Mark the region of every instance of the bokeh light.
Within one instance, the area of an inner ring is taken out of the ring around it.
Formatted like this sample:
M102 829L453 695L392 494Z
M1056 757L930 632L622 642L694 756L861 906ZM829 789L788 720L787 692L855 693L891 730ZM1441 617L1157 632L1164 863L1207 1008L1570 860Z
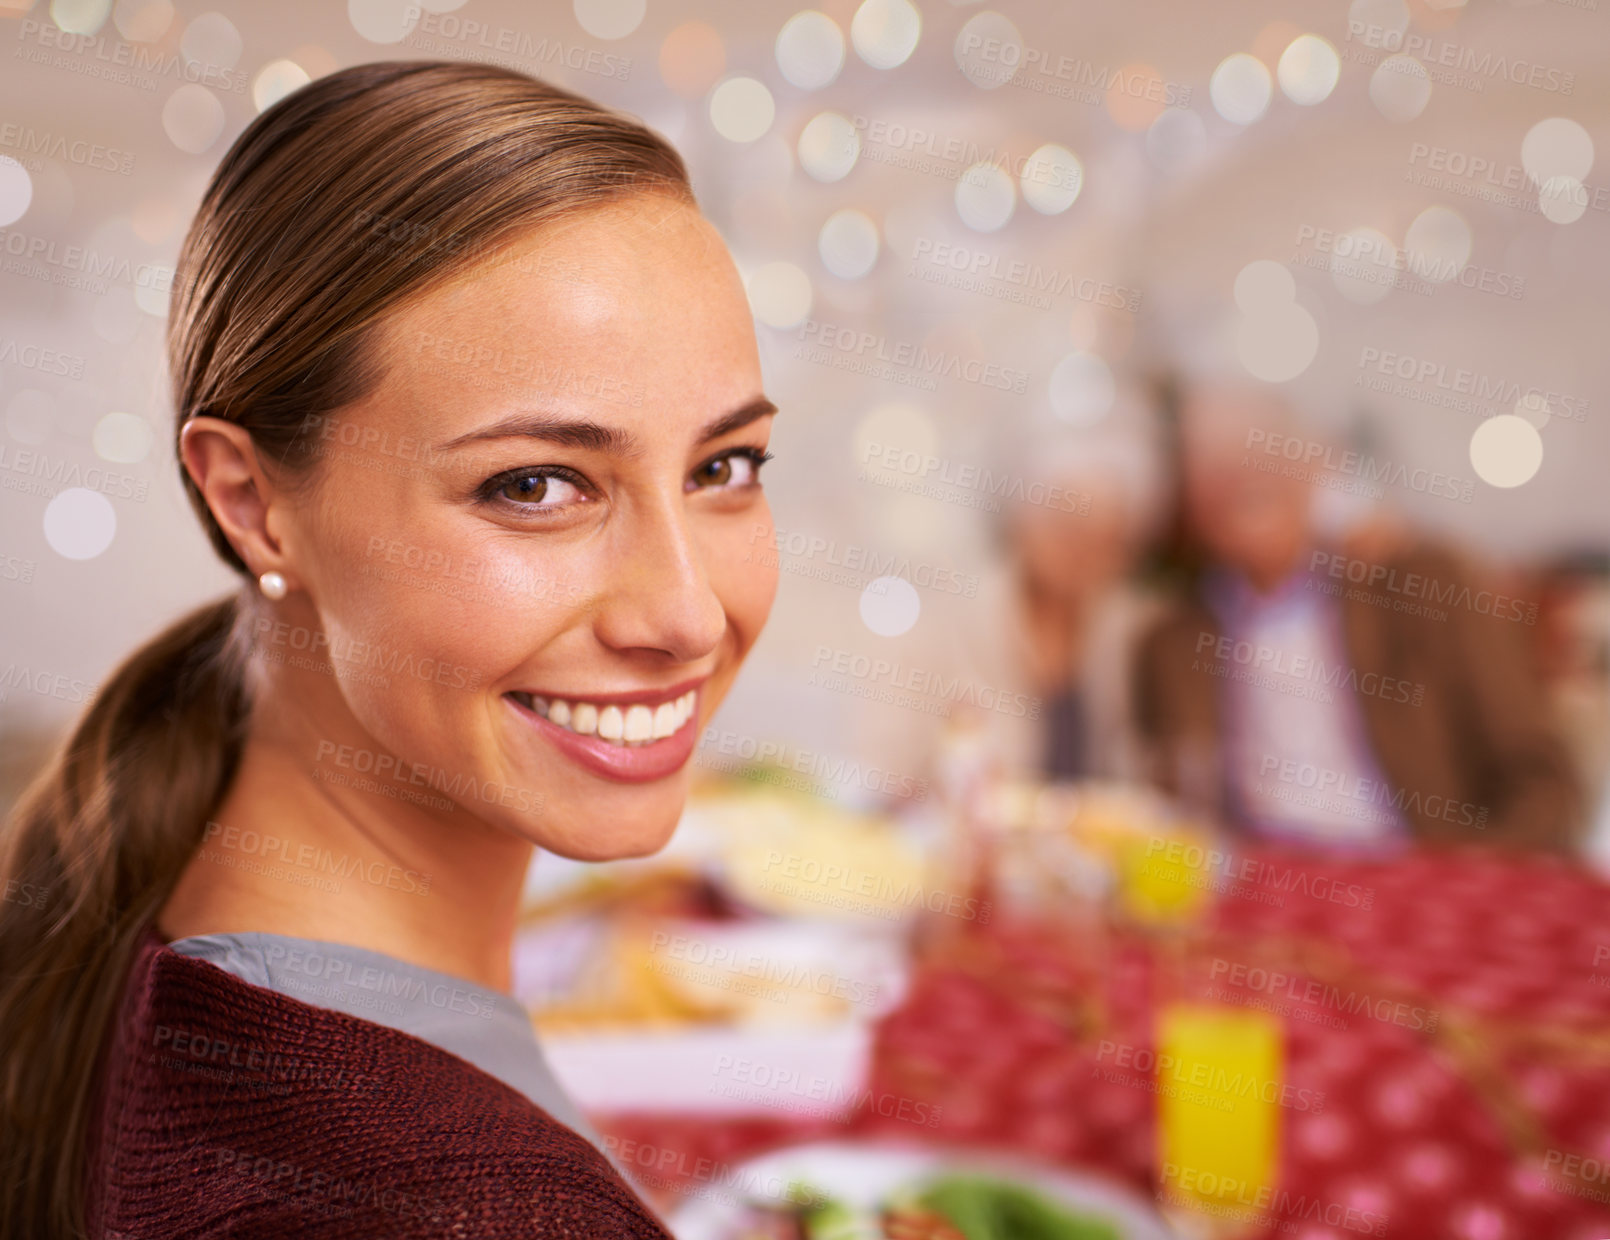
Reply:
M861 210L846 208L836 212L826 220L818 236L818 252L824 265L833 275L846 280L858 279L869 273L875 264L880 248L879 232L876 223Z
M170 0L117 0L113 13L113 22L123 38L131 42L149 42L161 38L167 31L175 15L175 10Z
M357 33L367 40L382 45L398 43L414 30L421 12L420 6L412 0L348 0L347 8L349 20Z
M97 455L111 463L136 464L146 459L154 442L154 430L150 423L130 413L113 411L105 415L96 423L92 436L92 445Z
M1567 118L1553 117L1536 123L1528 131L1521 145L1521 163L1527 175L1540 185L1555 177L1569 177L1581 182L1586 178L1592 167L1595 156L1594 142L1586 129L1576 121Z
M1405 236L1404 248L1408 270L1417 277L1432 282L1445 282L1456 278L1469 262L1473 246L1473 237L1469 226L1458 212L1444 206L1433 206L1421 212L1411 224Z
M1370 97L1380 114L1392 121L1401 123L1417 119L1425 109L1432 95L1432 83L1426 67L1410 55L1392 55L1382 60L1371 76L1369 90Z
M1023 199L1034 209L1043 214L1051 215L1063 213L1076 201L1083 187L1084 173L1082 165L1074 153L1061 145L1049 143L1036 149L1025 162L1019 177Z
M187 61L194 65L211 66L223 69L233 69L238 63L243 50L243 40L237 28L225 15L215 12L208 12L200 15L187 24L180 41L180 50Z
M993 232L1004 226L1012 217L1017 202L1013 178L996 164L981 162L968 167L958 181L954 193L956 211L966 226L978 232Z
M116 534L117 522L115 510L107 497L96 491L80 487L66 488L54 496L45 508L43 516L43 532L47 543L56 553L69 560L87 560L101 555L111 544Z
M1478 477L1493 487L1506 489L1520 486L1531 480L1539 470L1543 457L1543 446L1540 433L1530 420L1515 414L1499 414L1485 420L1477 428L1470 439L1469 460Z
M1316 105L1329 97L1338 82L1340 74L1340 59L1336 50L1326 39L1314 34L1304 34L1293 40L1281 55L1277 65L1277 77L1282 91L1292 102L1306 106Z
M7 155L0 155L0 226L8 226L18 220L27 212L33 197L33 182L27 170L17 159Z
M614 40L626 37L636 31L646 15L646 0L574 0L573 9L577 21L588 34L600 40Z
M1253 261L1242 268L1234 282L1234 300L1241 311L1249 315L1272 310L1293 302L1296 290L1295 280L1288 268L1279 262L1265 259Z
M252 91L254 106L261 112L310 81L310 75L293 60L282 59L270 62L260 70L253 82Z
M110 14L110 0L52 0L49 11L51 19L62 31L73 34L92 35L99 31Z
M892 69L904 63L915 49L921 35L922 23L919 11L907 0L863 0L851 21L851 39L857 53L866 64L878 69Z
M1260 60L1246 53L1236 53L1222 60L1211 76L1209 90L1214 109L1224 119L1236 125L1249 125L1261 118L1268 108L1272 95L1272 82L1267 68Z
M1358 304L1371 304L1381 301L1393 291L1397 276L1397 248L1389 238L1377 230L1369 228L1359 228L1337 235L1333 240L1328 263L1334 286L1348 300Z
M659 67L662 79L674 93L686 99L702 99L720 79L726 68L725 44L719 32L703 22L689 22L678 26L668 33L661 46L659 54Z
M982 89L995 89L1009 82L1018 70L1024 53L1022 36L1016 25L1007 17L991 9L975 15L966 22L958 33L954 47L956 64L969 82Z
M859 615L868 629L879 636L892 637L906 633L916 624L921 612L921 600L915 588L909 581L897 576L883 576L870 581L863 589L859 598Z
M1298 376L1311 364L1318 351L1319 339L1318 325L1310 312L1294 301L1283 305L1272 305L1243 316L1236 330L1236 349L1239 360L1249 374L1266 382L1285 382Z
M844 35L832 18L817 10L806 10L796 14L785 23L776 39L775 54L780 72L789 83L805 90L821 89L835 81L842 70L846 53Z
M740 76L723 81L710 95L709 114L714 128L723 137L736 143L750 143L762 137L770 128L775 117L775 105L769 89L756 78Z
M1116 383L1110 368L1102 358L1092 353L1076 352L1061 359L1051 373L1048 386L1052 407L1059 419L1069 424L1082 427L1096 424L1110 412L1116 396Z
M814 179L828 183L840 180L855 166L860 150L859 135L851 119L835 112L823 112L812 118L802 130L797 146L797 152L801 167Z
M746 285L751 306L756 318L767 326L786 329L796 326L808 317L813 299L812 285L807 274L797 266L785 261L775 261L760 266L751 275Z
M176 89L163 106L161 117L164 131L177 148L190 154L199 154L214 146L223 131L226 119L222 103L209 89L196 83L188 83Z

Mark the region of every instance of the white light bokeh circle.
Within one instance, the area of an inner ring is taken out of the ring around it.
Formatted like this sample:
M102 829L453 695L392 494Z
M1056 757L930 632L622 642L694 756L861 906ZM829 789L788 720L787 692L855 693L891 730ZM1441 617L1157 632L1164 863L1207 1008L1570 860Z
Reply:
M851 21L851 42L864 62L877 69L892 69L904 63L915 49L921 34L922 22L920 12L907 0L863 0Z
M371 42L382 44L397 44L415 29L421 12L421 6L414 0L348 0L347 10L349 21L360 36Z
M1538 195L1540 210L1544 217L1557 224L1568 224L1580 219L1587 209L1590 197L1581 180L1568 176L1556 176L1550 178L1540 186Z
M751 275L746 285L750 303L756 318L765 325L775 328L791 328L803 322L809 315L813 299L812 285L807 274L797 266L785 261L776 261L759 266Z
M990 9L973 15L958 32L954 48L955 59L958 67L969 82L982 89L994 89L1010 82L1022 63L1024 53L1022 36L1016 25L1007 17Z
M294 61L282 59L270 62L260 70L253 82L252 93L254 105L260 113L311 80L307 71Z
M110 501L100 492L80 487L62 490L46 506L43 516L43 533L48 544L58 555L71 560L85 560L97 557L109 547L115 536L117 527L116 513Z
M147 42L156 40L166 33L175 15L175 10L170 0L117 0L113 13L113 21L123 38L131 42Z
M92 435L92 445L97 455L107 461L126 464L136 464L147 458L154 441L154 431L150 423L130 413L114 411L105 415L97 422Z
M1359 32L1360 39L1373 47L1383 47L1389 50L1398 49L1412 19L1406 0L1353 0L1348 11L1348 30Z
M1111 411L1116 395L1116 386L1110 367L1099 355L1082 351L1067 355L1054 368L1048 382L1048 389L1054 411L1061 420L1075 426L1089 426L1101 420Z
M223 105L209 89L197 83L188 83L177 88L169 97L163 107L161 116L164 130L175 146L189 154L201 154L215 144L226 126Z
M573 9L577 21L587 33L600 40L611 40L623 38L635 32L641 24L646 13L646 0L574 0Z
M243 50L243 40L234 23L221 13L209 12L199 15L187 24L180 41L180 51L188 62L205 66L213 66L223 69L233 69L238 63Z
M957 213L966 226L978 232L993 232L1005 225L1013 215L1016 203L1016 192L1013 178L996 164L982 162L970 166L959 179L954 192L954 200Z
M789 83L804 90L821 89L836 80L843 67L846 51L843 33L831 17L817 10L805 10L796 14L785 23L776 40L775 53L780 72Z
M1234 299L1239 309L1248 314L1277 309L1294 301L1296 289L1295 278L1286 266L1274 260L1264 259L1249 263L1238 273L1234 285Z
M1244 315L1237 327L1236 344L1238 359L1250 375L1268 382L1283 382L1296 377L1307 369L1317 354L1319 342L1318 326L1312 315L1299 304L1292 302Z
M883 576L870 581L862 590L859 600L859 616L869 630L880 636L893 637L906 633L915 625L921 613L921 601L916 589L909 581L897 576Z
M880 248L880 238L876 223L862 211L846 208L836 212L827 219L819 233L818 251L824 265L833 275L846 280L860 279L874 267Z
M756 78L740 76L727 79L715 88L709 99L709 115L713 126L722 137L737 143L750 143L762 137L770 128L775 117L775 105L769 89Z
M1303 34L1292 41L1282 54L1277 65L1277 77L1282 91L1292 102L1305 106L1316 105L1329 97L1339 80L1340 59L1334 45L1317 34Z
M1188 169L1204 156L1207 146L1206 126L1200 114L1191 108L1165 108L1147 129L1145 141L1148 156L1155 167L1166 172L1179 172Z
M7 226L18 220L27 212L33 197L33 182L27 170L16 158L0 154L0 227Z
M1408 271L1421 279L1438 283L1454 279L1467 266L1473 247L1473 237L1469 226L1460 214L1448 207L1432 206L1421 212L1411 224L1405 236L1404 248Z
M1369 89L1370 98L1380 113L1389 120L1400 123L1416 119L1425 109L1432 94L1432 83L1426 67L1410 55L1393 55L1383 59L1372 74Z
M1225 121L1244 126L1253 123L1265 114L1272 96L1272 81L1268 70L1260 60L1247 53L1235 53L1221 61L1210 78L1209 93L1215 110Z
M1397 249L1390 239L1375 229L1359 228L1335 236L1329 258L1329 267L1334 285L1345 298L1358 304L1371 304L1381 301L1393 291L1397 276Z
M1540 121L1528 130L1521 147L1521 160L1524 170L1533 181L1542 184L1557 176L1569 177L1581 182L1587 177L1595 158L1594 144L1587 130L1577 122L1564 117L1554 117Z
M1469 460L1478 477L1495 488L1513 488L1530 481L1537 473L1543 458L1543 443L1537 428L1525 418L1514 414L1500 414L1489 418L1476 428L1469 445Z
M1077 199L1083 187L1084 171L1081 162L1072 151L1058 144L1048 143L1036 149L1025 163L1019 177L1023 199L1031 207L1042 214L1055 215L1067 210Z
M52 0L49 10L51 21L63 32L74 34L92 35L97 33L110 15L111 5L110 0Z
M859 133L850 119L837 112L821 112L802 129L797 149L800 165L812 178L825 183L841 180L853 169L860 153Z

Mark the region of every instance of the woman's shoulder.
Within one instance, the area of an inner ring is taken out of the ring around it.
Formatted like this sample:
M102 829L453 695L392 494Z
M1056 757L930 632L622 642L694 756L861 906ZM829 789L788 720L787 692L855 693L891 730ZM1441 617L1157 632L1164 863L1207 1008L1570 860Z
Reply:
M438 1236L466 1226L477 1236L593 1235L663 1237L666 1233L597 1149L511 1088L459 1058L411 1035L249 984L213 966L168 950L153 936L141 946L112 1046L102 1118L92 1163L102 1233L281 1236L295 1229L316 1237Z

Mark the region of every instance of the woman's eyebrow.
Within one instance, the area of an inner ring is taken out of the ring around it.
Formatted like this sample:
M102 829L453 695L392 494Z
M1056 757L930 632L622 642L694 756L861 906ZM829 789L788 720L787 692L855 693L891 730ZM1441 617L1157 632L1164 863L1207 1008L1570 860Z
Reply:
M585 419L570 419L533 411L523 411L504 418L488 426L454 438L438 446L437 452L446 452L480 441L512 437L534 438L570 447L599 451L623 457L637 456L641 449L630 432ZM696 442L702 444L742 428L759 418L777 413L776 405L765 397L759 397L707 424L700 433Z

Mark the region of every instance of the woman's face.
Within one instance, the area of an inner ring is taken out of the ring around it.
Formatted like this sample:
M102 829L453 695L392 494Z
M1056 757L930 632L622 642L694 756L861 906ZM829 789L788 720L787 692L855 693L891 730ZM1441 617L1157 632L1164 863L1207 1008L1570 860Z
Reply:
M767 618L778 580L769 555L772 518L757 476L771 428L746 294L719 236L695 209L662 197L638 196L537 231L495 262L408 305L385 324L384 379L369 397L321 420L317 482L300 503L279 505L279 535L298 590L283 606L306 607L329 642L341 703L322 748L356 733L396 760L402 792L448 797L475 816L558 854L587 860L644 854L664 844L681 812L699 730L726 693Z

